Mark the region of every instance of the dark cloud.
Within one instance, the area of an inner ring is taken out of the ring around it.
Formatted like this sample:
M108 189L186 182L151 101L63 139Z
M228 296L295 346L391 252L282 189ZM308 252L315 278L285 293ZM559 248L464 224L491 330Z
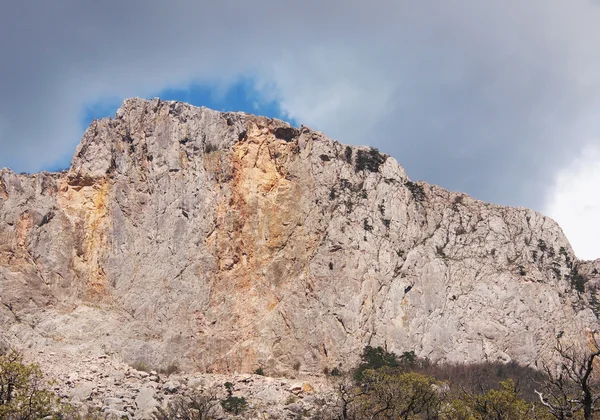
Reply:
M600 130L595 119L591 118L600 98L600 52L594 44L600 38L598 2L580 0L482 1L471 0L391 1L217 2L111 1L41 0L6 3L0 16L0 48L3 64L0 68L0 165L30 172L52 167L73 151L81 133L79 122L84 106L107 97L146 96L169 87L181 87L193 82L231 83L239 77L256 76L258 89L267 97L278 99L289 115L344 142L373 145L391 154L406 167L410 176L466 192L489 201L542 209L557 170L567 165Z

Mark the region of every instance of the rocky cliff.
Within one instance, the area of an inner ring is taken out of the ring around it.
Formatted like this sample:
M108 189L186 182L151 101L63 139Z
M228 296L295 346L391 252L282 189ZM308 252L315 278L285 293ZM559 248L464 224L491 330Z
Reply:
M113 119L94 121L84 135L67 172L26 175L0 170L0 342L23 348L118 354L127 362L159 367L174 363L204 372L251 372L261 366L267 374L316 373L338 366L351 367L365 345L379 345L398 353L410 350L437 361L468 362L487 360L517 361L526 365L549 355L558 335L585 345L590 331L599 328L596 292L600 262L579 262L556 222L528 209L496 206L422 182L412 182L395 159L368 148L346 146L306 127L297 129L281 121L239 113L223 113L175 102L134 99L126 100Z

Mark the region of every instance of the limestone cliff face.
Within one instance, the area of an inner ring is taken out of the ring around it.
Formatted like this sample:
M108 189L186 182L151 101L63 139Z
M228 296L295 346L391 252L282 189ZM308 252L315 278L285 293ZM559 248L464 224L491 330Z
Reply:
M125 101L115 118L95 121L86 132L67 172L18 175L6 169L0 173L0 342L35 348L42 346L80 351L93 348L122 355L127 361L159 366L176 361L182 366L211 372L252 371L260 366L270 375L298 370L315 373L335 366L350 367L366 344L381 345L394 352L414 350L418 355L441 361L515 360L524 364L549 355L557 335L585 344L588 332L598 328L596 295L600 262L579 262L556 222L528 209L499 207L425 183L412 183L395 159L364 148L345 146L305 127L296 129L281 121L237 113L222 113L181 103L132 99Z

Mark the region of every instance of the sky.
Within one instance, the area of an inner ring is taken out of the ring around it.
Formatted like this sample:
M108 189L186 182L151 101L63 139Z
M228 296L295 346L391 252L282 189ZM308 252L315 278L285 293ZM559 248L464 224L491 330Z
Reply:
M321 131L343 143L371 145L398 159L413 180L423 180L494 203L533 208L559 221L580 258L600 258L600 174L600 47L600 0L426 0L418 2L405 0L236 1L88 0L6 0L0 14L0 166L27 172L65 169L90 119L112 115L124 98L133 96L183 100L221 110L238 110L277 117Z

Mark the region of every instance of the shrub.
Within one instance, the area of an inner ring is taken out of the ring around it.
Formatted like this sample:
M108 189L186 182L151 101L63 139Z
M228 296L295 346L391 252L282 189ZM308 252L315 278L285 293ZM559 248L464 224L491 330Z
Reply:
M349 214L351 213L353 209L353 205L352 201L348 200L344 202L344 203L346 207L347 214Z
M228 396L220 402L223 409L227 412L232 414L237 415L246 410L248 404L244 397L233 397L233 384L230 382L226 382L224 385L227 391Z
M544 414L541 408L527 402L519 396L517 386L510 378L509 380L500 382L500 389L492 389L483 394L471 394L465 393L462 399L466 406L472 414L476 416L475 418L484 420L503 419L524 420L544 418Z
M585 284L587 280L587 279L578 272L577 268L573 268L570 273L569 277L572 287L576 290L581 293L585 292Z
M265 375L264 371L262 367L260 367L258 368L253 372L257 375L264 376L265 376Z
M561 272L559 266L553 264L552 269L556 278L557 279L561 279Z
M236 397L230 396L220 402L224 410L235 415L239 414L247 409L247 400L243 397Z
M205 420L217 418L218 414L217 406L219 402L215 394L211 392L194 391L186 396L179 396L171 401L166 408L159 407L153 415L154 420L170 420L175 419L198 420Z
M357 368L354 373L354 380L359 381L363 380L363 375L366 370L379 369L383 367L395 367L399 366L397 355L392 352L387 352L380 346L376 348L367 345L363 350L361 357L362 363Z
M565 259L568 259L569 258L567 252L565 248L561 246L559 249L559 254L565 257Z
M167 367L159 369L159 373L163 374L170 375L179 371L179 369L178 365L174 362L171 362Z
M380 167L386 160L385 156L379 153L378 149L371 147L369 151L362 150L358 150L355 163L355 171L358 172L365 170L372 172L378 172Z
M406 181L404 185L408 188L412 195L415 200L419 202L424 201L426 197L425 192L423 186L417 183L410 181Z
M415 365L417 361L417 357L414 351L405 351L400 358L401 360L401 364L404 366L413 366Z
M507 419L516 420L534 419L543 420L552 418L546 407L550 400L540 403L535 387L548 383L548 377L544 372L514 363L488 362L476 364L438 364L418 357L411 351L402 353L400 357L381 348L365 347L361 356L362 362L355 372L356 383L339 381L338 390L338 408L331 418L357 419L361 418L386 419L491 420ZM559 393L572 405L581 406L581 398ZM590 371L594 365L587 362L592 359L588 356L586 363L574 365L582 372L579 366L588 366ZM575 376L563 380L572 382ZM594 387L593 395L597 395Z
M541 252L545 252L547 250L547 246L544 240L540 239L538 241L538 248Z
M436 246L436 254L443 259L447 259L448 258L444 251L444 247L442 246Z
M376 370L370 369L364 372L363 379L366 385L362 387L354 402L355 414L357 418L383 418L396 419L437 418L440 404L440 395L437 391L441 384L432 377L414 372L403 372L397 369L389 368L383 368Z
M0 418L8 420L35 419L55 419L64 418L68 415L73 416L71 408L61 404L56 396L44 387L45 382L39 366L35 364L25 364L20 354L12 352L4 356L0 356Z
M600 411L600 380L597 374L597 361L600 356L600 347L594 333L592 333L590 350L577 349L570 345L565 346L560 340L564 332L562 330L557 336L557 343L554 349L560 360L560 366L557 370L554 365L549 365L543 360L541 364L547 379L537 385L541 386L541 391L534 389L542 404L547 410L550 415L557 419L564 419L569 418L587 420L599 419L597 415Z
M336 197L336 191L334 187L333 186L330 190L329 196L330 200L334 200Z
M146 372L150 372L151 370L145 362L141 361L138 361L131 364L131 367L136 370Z
M345 151L345 158L346 162L351 164L352 162L352 156L353 152L351 147L350 146L346 146Z

